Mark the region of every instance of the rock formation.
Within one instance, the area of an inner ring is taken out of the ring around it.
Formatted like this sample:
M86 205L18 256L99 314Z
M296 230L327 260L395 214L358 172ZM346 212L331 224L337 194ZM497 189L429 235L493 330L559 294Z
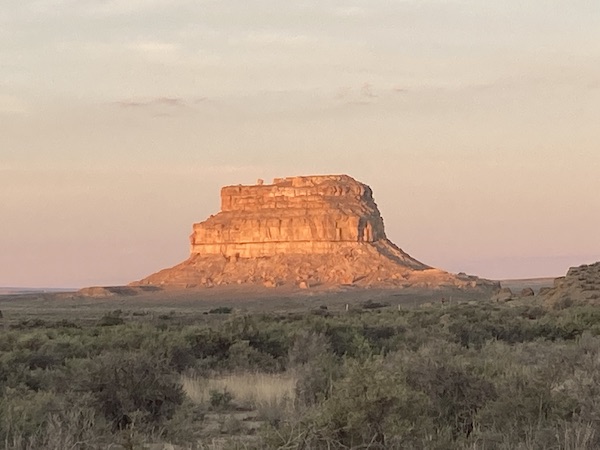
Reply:
M221 189L221 212L200 223L194 224L191 237L191 256L180 265L160 271L132 285L142 285L215 286L213 285L251 283L274 287L284 284L293 284L303 288L319 285L353 284L363 286L377 285L416 286L490 287L492 283L462 274L454 275L428 266L411 257L387 239L382 218L369 187L346 175L277 178L269 186L260 181L252 186L226 186Z
M600 304L600 261L593 264L570 268L565 277L560 277L555 279L553 288L541 291L539 295L542 296L545 302L550 305L559 307L563 306L567 306L573 303Z
M491 300L497 302L506 302L510 301L514 299L513 293L511 289L507 287L503 288L502 288L492 296Z
M83 288L77 291L76 294L87 297L113 297L118 296L122 297L127 296L134 296L159 290L161 289L157 287L149 285L143 285L141 286L94 286Z
M531 297L535 296L535 292L531 287L527 287L522 289L519 296L523 298L524 297Z

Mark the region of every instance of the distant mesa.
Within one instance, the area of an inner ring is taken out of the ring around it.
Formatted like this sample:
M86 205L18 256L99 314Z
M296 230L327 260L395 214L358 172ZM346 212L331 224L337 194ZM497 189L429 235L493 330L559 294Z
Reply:
M94 297L133 296L144 293L160 290L160 288L155 286L148 285L144 286L95 286L83 288L77 291L77 294L89 297Z
M329 175L325 176L304 176L274 179L272 184L266 184L261 180L250 186L226 186L221 189L221 211L203 222L194 224L191 237L191 255L186 261L130 284L130 286L156 286L207 287L235 284L252 284L273 287L284 285L294 285L301 288L334 285L417 287L496 288L498 284L463 274L455 275L427 266L401 250L386 237L383 220L376 204L370 187L346 175Z

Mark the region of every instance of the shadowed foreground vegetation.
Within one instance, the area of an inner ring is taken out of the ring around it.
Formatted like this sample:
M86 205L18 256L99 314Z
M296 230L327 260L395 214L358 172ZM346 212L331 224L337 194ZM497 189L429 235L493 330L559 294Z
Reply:
M7 449L114 449L163 448L166 443L185 448L210 449L555 449L575 450L600 448L600 310L576 304L558 311L534 304L472 302L443 307L439 305L405 309L370 303L346 312L331 313L325 307L304 313L242 315L225 308L208 314L186 315L115 311L97 318L95 322L25 320L13 322L5 316L0 338L0 446Z

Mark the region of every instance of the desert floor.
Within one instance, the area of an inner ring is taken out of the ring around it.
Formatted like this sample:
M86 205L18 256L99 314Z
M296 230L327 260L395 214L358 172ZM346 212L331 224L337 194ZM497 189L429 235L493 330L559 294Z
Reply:
M490 294L474 290L442 289L368 289L345 286L333 288L320 287L302 290L298 288L288 287L267 288L255 286L226 286L221 287L194 289L163 289L152 292L143 292L136 295L86 296L71 292L59 293L33 293L0 295L0 310L3 314L5 323L29 319L58 320L65 318L81 320L96 320L105 313L119 309L125 312L141 311L154 314L202 314L219 307L229 307L240 313L257 313L261 312L276 313L303 312L326 307L332 312L360 306L367 302L376 302L404 308L414 307L429 303L451 304L455 302L477 301L489 298ZM553 280L549 278L542 279L508 280L501 282L502 287L509 287L515 293L526 287L531 287L537 292L541 287L552 286Z

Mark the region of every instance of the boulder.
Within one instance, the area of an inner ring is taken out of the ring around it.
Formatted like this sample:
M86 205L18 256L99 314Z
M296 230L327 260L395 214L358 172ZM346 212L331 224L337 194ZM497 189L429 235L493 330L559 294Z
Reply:
M497 293L492 296L492 301L501 302L505 302L509 301L513 299L513 294L511 289L509 288L501 288Z
M520 293L520 297L530 297L535 295L535 294L534 290L530 287L528 287L523 289L522 289Z

